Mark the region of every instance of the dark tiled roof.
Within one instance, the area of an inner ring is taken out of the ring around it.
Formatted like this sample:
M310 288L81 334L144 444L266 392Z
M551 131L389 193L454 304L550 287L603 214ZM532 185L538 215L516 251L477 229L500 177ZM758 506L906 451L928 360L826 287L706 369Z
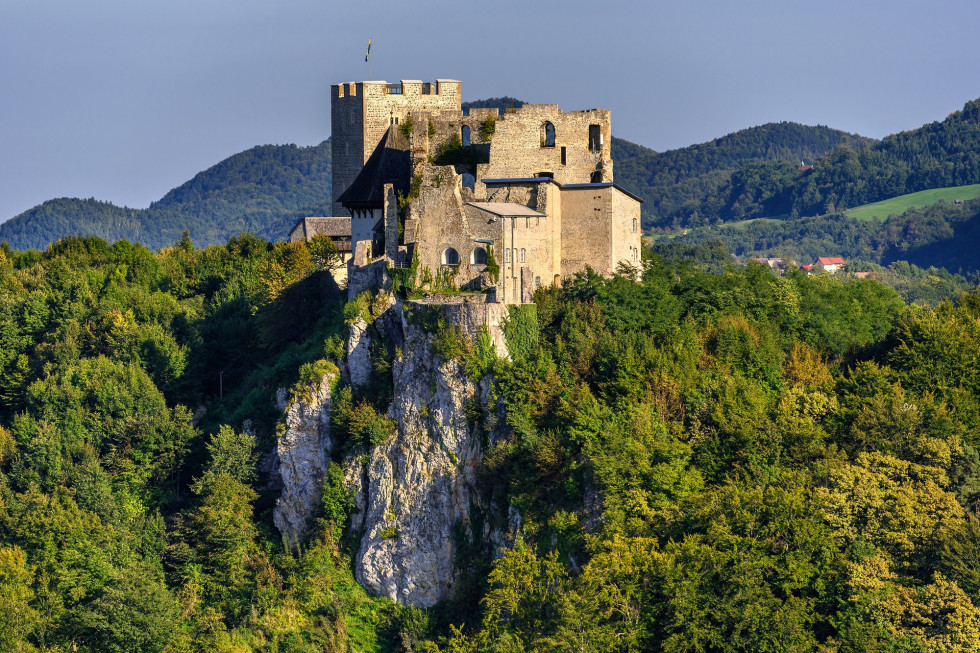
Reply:
M602 182L600 183L589 183L567 184L562 185L562 189L570 189L574 190L578 189L601 188L611 187L616 189L643 204L644 200L631 192L612 182Z
M523 183L541 183L546 182L559 183L550 177L532 177L530 178L506 178L486 179L480 180L485 184L489 185Z
M306 237L311 238L316 235L324 235L334 237L351 237L351 217L307 217L303 219Z
M339 196L337 201L345 206L383 205L384 184L391 182L402 195L407 193L411 172L410 153L406 150L393 148L388 145L393 139L390 127L389 128L350 187Z
M541 213L521 204L510 202L470 202L466 204L501 217L545 217L545 214Z
M605 188L612 187L643 204L644 200L627 190L612 182L590 183L562 184L549 177L533 177L531 178L508 178L486 179L480 180L486 185L500 185L551 182L563 189L577 190L582 189Z

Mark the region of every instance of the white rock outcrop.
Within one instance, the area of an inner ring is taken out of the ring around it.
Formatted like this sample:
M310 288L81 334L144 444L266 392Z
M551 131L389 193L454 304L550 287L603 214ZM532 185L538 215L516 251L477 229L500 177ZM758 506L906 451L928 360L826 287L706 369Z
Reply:
M479 386L469 379L458 361L443 361L431 351L430 336L416 326L404 325L404 353L393 365L394 399L388 414L397 423L397 433L373 450L368 463L363 500L363 535L354 561L357 580L374 594L418 607L427 607L452 596L456 580L456 533L471 537L470 512L478 502L475 471L481 456L481 442L475 426L467 423L466 405L479 397Z
M285 411L284 426L277 443L278 472L281 478L282 490L273 511L273 520L275 525L292 546L296 546L306 534L309 519L322 497L323 482L329 467L332 444L330 433L330 414L332 405L331 386L336 379L336 374L328 373L317 383L311 385L308 395L287 405L286 391L281 388L277 398L281 409Z

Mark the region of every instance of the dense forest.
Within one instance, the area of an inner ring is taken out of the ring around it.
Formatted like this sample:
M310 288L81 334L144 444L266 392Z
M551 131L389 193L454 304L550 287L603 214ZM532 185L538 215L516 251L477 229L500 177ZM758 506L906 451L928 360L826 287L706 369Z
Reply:
M584 273L537 294L505 327L511 358L499 360L438 326L436 356L456 359L494 388L504 407L509 436L487 446L476 472L484 491L522 516L515 541L495 560L480 546L460 547L456 564L464 578L456 599L423 611L368 596L353 580L345 527L354 507L334 474L323 479L322 511L301 547L286 549L269 516L275 493L263 463L277 438L276 389L309 383L341 360L347 321L362 308L345 304L329 274L330 248L322 243L270 244L250 235L198 250L186 236L158 253L124 242L68 237L40 252L0 249L0 612L0 651L52 651L974 651L980 646L980 364L980 296L967 294L933 308L907 306L896 292L872 280L771 273L764 265L733 266L724 250L687 244L691 258L658 255L610 279ZM369 402L335 404L337 451L366 452L386 437ZM394 351L372 362L379 376L389 369Z
M331 155L329 139L316 146L274 145L259 146L234 155L200 173L145 209L121 208L106 202L68 198L50 200L0 224L0 239L19 249L43 249L59 238L69 235L96 235L110 241L125 239L156 249L175 242L186 229L195 241L204 244L219 244L244 231L272 240L284 239L292 226L300 217L331 214Z

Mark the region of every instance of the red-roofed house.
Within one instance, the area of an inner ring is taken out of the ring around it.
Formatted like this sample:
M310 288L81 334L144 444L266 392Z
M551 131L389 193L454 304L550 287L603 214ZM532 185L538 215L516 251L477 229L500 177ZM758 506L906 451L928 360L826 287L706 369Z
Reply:
M844 259L840 257L819 257L817 261L812 265L821 267L830 274L834 274L839 268L845 265Z

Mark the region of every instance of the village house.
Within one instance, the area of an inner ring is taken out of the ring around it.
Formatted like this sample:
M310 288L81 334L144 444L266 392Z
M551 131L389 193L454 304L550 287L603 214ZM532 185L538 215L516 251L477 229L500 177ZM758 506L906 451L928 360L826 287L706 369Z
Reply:
M843 258L839 257L818 257L817 261L814 262L813 267L820 268L830 274L834 274L846 264Z

